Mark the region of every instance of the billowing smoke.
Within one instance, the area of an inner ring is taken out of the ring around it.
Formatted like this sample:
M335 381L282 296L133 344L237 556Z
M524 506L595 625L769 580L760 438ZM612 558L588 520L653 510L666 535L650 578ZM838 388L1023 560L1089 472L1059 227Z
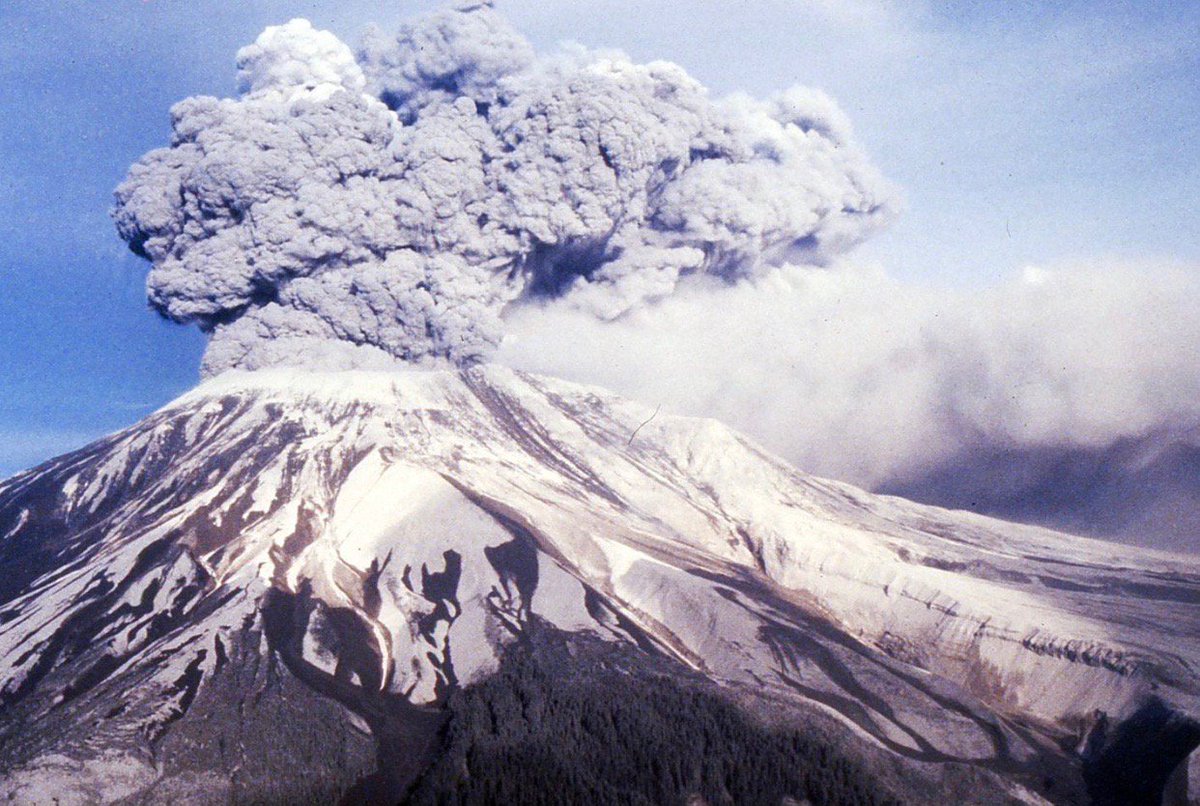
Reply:
M300 19L268 30L238 54L240 98L191 97L173 107L171 145L143 156L117 190L114 216L121 236L152 264L147 287L152 307L176 322L196 324L210 335L205 373L297 360L355 366L443 360L466 364L492 353L503 338L505 312L544 299L607 321L675 293L682 278L704 275L728 284L757 277L784 260L826 263L883 224L891 214L890 191L855 146L844 117L825 95L796 88L766 102L743 97L715 100L679 67L667 63L635 64L620 54L572 48L542 58L485 2L449 8L411 22L394 37L371 33L358 53Z
M174 107L172 143L141 158L116 192L115 223L133 250L151 261L148 295L155 310L210 334L203 372L299 363L338 367L474 361L491 356L520 367L591 382L684 412L714 416L750 433L804 469L911 496L1200 551L1200 287L1195 266L1092 266L1049 272L1030 270L1018 281L982 291L921 289L852 263L844 253L890 218L895 196L857 149L844 116L824 94L798 87L766 101L742 97L714 99L679 67L570 46L542 57L484 1L417 18L394 35L370 32L358 52L300 19L268 30L237 55L240 98L189 98Z

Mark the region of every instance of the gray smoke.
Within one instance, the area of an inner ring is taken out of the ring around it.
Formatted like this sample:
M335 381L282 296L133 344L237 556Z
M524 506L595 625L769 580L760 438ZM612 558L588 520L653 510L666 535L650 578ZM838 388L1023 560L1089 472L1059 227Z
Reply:
M239 99L189 98L172 108L172 143L141 158L117 190L114 217L121 236L152 264L147 288L152 307L173 321L196 324L210 335L204 373L294 361L352 367L435 361L472 362L493 352L503 337L502 316L525 303L547 301L608 321L675 292L682 278L703 274L727 283L756 278L783 261L829 262L888 220L891 192L854 144L844 117L827 96L798 88L764 102L743 97L715 100L679 67L667 63L635 64L620 54L571 48L540 58L487 2L451 7L416 20L391 37L371 32L358 53L300 19L268 30L238 54Z
M921 289L855 264L843 254L892 217L895 195L857 148L844 115L820 92L798 87L766 101L740 96L715 100L678 66L571 47L541 56L486 3L462 4L412 21L393 36L370 31L358 52L300 19L268 30L237 55L240 98L189 98L174 107L172 143L141 158L116 192L115 221L132 249L152 262L147 293L155 310L210 334L203 372L299 363L321 367L390 367L401 361L469 363L492 355L512 365L607 386L637 399L719 419L751 433L803 469L938 502L1195 551L1200 512L1200 283L1195 266L1095 265L1028 274L1009 284L982 290Z

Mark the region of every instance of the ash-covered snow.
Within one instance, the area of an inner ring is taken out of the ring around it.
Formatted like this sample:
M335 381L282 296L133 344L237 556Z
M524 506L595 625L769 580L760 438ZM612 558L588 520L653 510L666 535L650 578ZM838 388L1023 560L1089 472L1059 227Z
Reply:
M262 646L314 678L418 705L443 701L448 691L496 670L501 648L537 617L557 626L648 646L728 686L800 703L834 716L880 751L923 764L957 759L993 771L1018 769L1101 710L1120 720L1153 694L1187 715L1199 712L1200 570L1191 558L1122 547L886 498L800 473L715 421L679 417L585 387L487 365L467 371L230 372L209 381L126 432L0 486L0 525L12 546L50 528L63 554L0 609L0 677L6 702L37 722L41 702L99 710L108 685L130 687L129 730L155 736L185 714L194 692L215 674L225 651L283 597L307 614ZM1047 737L999 722L989 708L1049 727ZM42 485L57 491L49 508L29 497Z

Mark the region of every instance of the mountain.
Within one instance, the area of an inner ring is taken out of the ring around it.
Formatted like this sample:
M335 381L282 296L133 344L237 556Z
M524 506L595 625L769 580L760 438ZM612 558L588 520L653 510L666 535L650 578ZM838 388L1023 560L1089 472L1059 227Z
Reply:
M1200 562L887 498L802 474L716 421L676 417L598 390L487 365L464 371L226 373L132 427L0 484L0 794L18 802L279 802L412 800L416 802L822 802L1129 803L1186 802L1188 781L1200 775Z

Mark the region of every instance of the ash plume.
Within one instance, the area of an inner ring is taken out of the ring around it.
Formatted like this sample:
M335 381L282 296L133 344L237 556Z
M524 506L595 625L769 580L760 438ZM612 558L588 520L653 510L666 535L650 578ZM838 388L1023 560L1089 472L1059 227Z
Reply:
M524 369L604 386L632 398L679 412L714 417L756 438L803 470L914 499L1148 545L1200 553L1200 267L1164 261L1134 263L1110 260L1034 268L988 288L926 288L891 277L881 268L849 259L827 270L790 265L734 287L690 278L673 296L611 322L559 307L527 308L512 316L499 360Z
M739 96L716 99L677 65L571 46L540 55L487 1L461 4L412 20L395 33L370 31L356 50L300 19L269 29L237 54L238 98L189 97L172 108L172 142L138 160L117 190L113 219L131 249L151 262L147 294L155 311L208 333L203 374L280 365L337 368L473 362L486 359L605 386L650 403L720 419L755 436L800 468L905 496L1141 542L1200 551L1200 369L1200 287L1195 266L1094 265L1044 272L988 290L921 289L855 263L845 253L894 216L897 195L859 151L844 113L820 91L797 87L765 100Z
M146 287L152 307L173 321L195 324L210 335L204 373L296 361L345 367L446 360L465 364L492 354L503 337L506 310L548 300L606 321L673 294L684 277L703 274L730 283L753 279L783 261L828 262L886 222L893 211L892 192L856 147L841 111L820 92L798 88L767 100L713 98L680 67L664 62L637 65L619 53L569 48L541 57L491 6L485 2L459 5L413 20L392 37L372 31L357 52L302 20L270 28L237 55L240 95L237 99L189 98L172 108L172 142L138 160L116 192L114 219L129 248L152 263Z

